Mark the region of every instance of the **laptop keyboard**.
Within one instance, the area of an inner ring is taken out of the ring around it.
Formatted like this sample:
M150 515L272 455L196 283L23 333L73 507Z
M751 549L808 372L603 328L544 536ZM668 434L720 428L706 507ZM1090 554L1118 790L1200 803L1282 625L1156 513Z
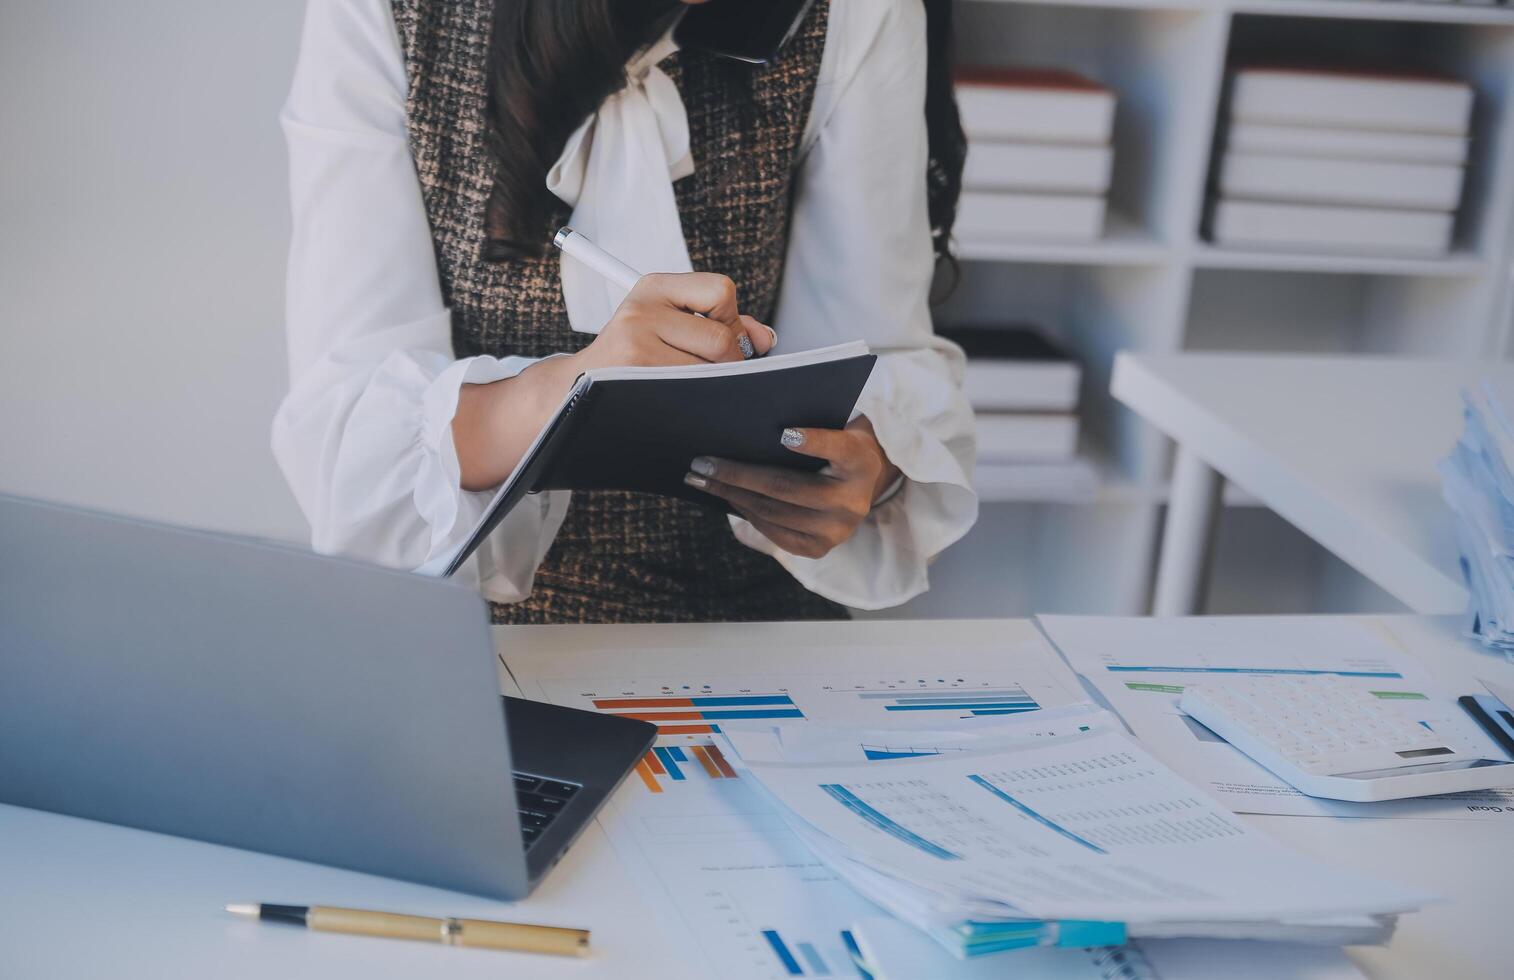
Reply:
M513 775L517 799L521 833L525 845L528 849L533 845L581 787L577 785L516 771Z

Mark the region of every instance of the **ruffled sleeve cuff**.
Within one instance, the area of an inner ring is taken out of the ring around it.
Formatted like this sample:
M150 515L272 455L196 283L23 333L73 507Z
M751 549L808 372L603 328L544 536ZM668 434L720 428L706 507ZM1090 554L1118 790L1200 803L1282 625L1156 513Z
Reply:
M461 488L460 468L452 428L463 384L485 384L513 377L537 361L529 358L480 356L454 362L428 386L421 401L424 457L414 490L414 505L430 530L430 548L419 572L439 575L463 545L495 496L495 491L470 492ZM530 594L535 570L553 540L567 508L568 492L551 492L529 497L516 506L454 575L461 580L475 585L488 598L498 602L517 602Z
M854 413L868 418L888 459L900 469L905 480L899 490L881 501L849 540L820 559L808 559L781 551L744 519L731 518L736 537L750 547L774 556L800 583L813 592L853 608L872 610L899 605L929 589L928 565L935 556L962 537L976 521L979 503L970 481L975 448L970 411L958 385L944 377L936 351L926 350L882 355Z

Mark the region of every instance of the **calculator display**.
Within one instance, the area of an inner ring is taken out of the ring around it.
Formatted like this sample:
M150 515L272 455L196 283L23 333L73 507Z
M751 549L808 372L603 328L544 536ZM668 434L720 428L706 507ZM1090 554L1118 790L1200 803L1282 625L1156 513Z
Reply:
M1506 761L1483 759L1462 760L1347 773L1336 773L1331 775L1340 778L1371 780L1429 773L1459 771L1514 764Z
M1404 751L1397 751L1395 754L1402 758L1416 758L1454 754L1454 750L1447 747L1435 747Z

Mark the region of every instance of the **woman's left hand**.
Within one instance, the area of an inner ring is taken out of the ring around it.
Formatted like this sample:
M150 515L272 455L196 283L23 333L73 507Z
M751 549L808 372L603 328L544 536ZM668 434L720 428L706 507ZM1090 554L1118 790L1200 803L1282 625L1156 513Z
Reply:
M794 428L784 430L782 444L792 451L826 460L829 465L815 473L708 457L695 458L684 482L727 501L731 507L778 547L801 557L820 558L849 539L871 510L874 501L897 480L900 471L888 460L867 418L859 417L842 430Z

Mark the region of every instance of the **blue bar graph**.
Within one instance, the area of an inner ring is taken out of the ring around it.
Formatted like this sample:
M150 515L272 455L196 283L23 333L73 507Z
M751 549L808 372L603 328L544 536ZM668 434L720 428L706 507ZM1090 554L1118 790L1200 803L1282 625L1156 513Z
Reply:
M797 960L777 932L773 930L764 930L762 934L790 976L803 976L804 972Z
M793 708L781 709L718 710L700 711L701 718L705 720L762 719L769 718L804 718L802 711Z
M860 949L852 933L848 930L841 930L840 937L843 945L852 959L854 966L862 980L874 980L874 975L863 966L863 957Z
M996 785L979 775L968 775L970 780L984 788L1036 822L1072 841L1101 855L1108 854L1106 850L1074 833L1040 814L1014 798Z
M941 754L939 751L892 750L873 748L863 746L865 757L870 761L875 761L918 757Z
M1024 698L1029 696L1023 689L976 689L944 688L931 691L923 690L914 692L895 690L860 693L856 696L864 700L889 700L902 701L960 697L966 700L979 700L1009 698Z
M1231 668L1192 666L1126 666L1112 665L1105 668L1111 672L1156 672L1267 675L1286 675L1299 676L1328 675L1353 677L1403 679L1399 672L1383 671L1361 671L1341 670L1337 671L1299 668Z
M813 944L806 942L800 942L798 947L810 969L809 975L822 977L831 975L829 968Z
M915 696L901 697L894 699L897 704L939 704L946 705L992 701L996 703L1025 703L1033 706L1036 702L1027 695L995 695L991 691L970 696Z
M1005 711L1017 710L1022 711L1035 710L1037 706L1034 702L1024 703L1017 703L998 701L979 702L936 704L906 704L886 705L885 710L890 712L903 711L949 710L960 711L991 709Z
M696 696L688 699L694 707L724 707L770 705L790 705L794 703L788 695L744 695L742 696Z
M944 860L961 860L960 856L918 835L862 800L841 784L821 784L820 788L850 810L885 833L936 858Z
M699 695L675 696L658 694L592 698L592 705L598 710L656 723L668 734L703 734L718 731L714 725L704 726L713 721L741 719L797 719L805 717L788 694Z
M958 689L941 689L910 692L870 692L857 695L866 700L888 700L881 706L887 712L916 712L929 711L954 712L961 717L977 715L1003 715L1037 710L1040 704L1022 688L968 690Z
M670 746L667 750L669 754L673 756L677 761L687 763L688 759L680 746Z
M660 747L654 747L653 751L666 769L670 777L675 780L681 781L686 778L676 764L675 757L668 748ZM677 761L687 761L681 759L681 751Z

